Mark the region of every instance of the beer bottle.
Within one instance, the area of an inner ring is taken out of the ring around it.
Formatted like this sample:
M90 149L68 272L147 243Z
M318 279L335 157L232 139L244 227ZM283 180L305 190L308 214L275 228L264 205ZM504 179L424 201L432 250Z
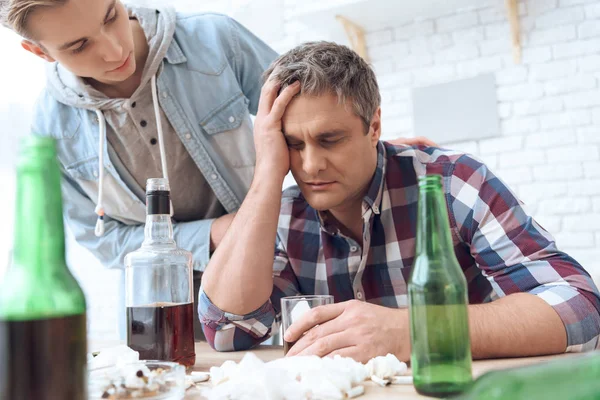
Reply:
M411 364L414 386L420 394L437 397L445 397L462 392L472 380L471 369L471 355L467 308L467 288L466 279L455 256L451 236L445 198L442 189L441 177L437 175L429 175L418 178L419 192L416 243L415 256L408 285L411 350Z
M16 208L14 223L14 237L12 261L0 286L0 400L32 399L41 400L61 399L70 400L83 400L87 399L86 376L86 304L83 292L66 265L60 173L54 139L31 136L22 141L17 163Z
M600 350L583 355L565 357L533 365L489 372L479 377L465 393L458 398L461 400L519 400L542 399L562 399L597 400L600 396Z

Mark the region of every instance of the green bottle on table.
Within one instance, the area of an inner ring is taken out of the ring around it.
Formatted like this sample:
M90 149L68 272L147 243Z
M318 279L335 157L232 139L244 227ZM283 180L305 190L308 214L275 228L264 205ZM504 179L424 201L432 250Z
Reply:
M82 290L66 265L60 173L54 139L29 136L22 141L17 163L16 204L12 261L0 285L0 400L34 399L39 400L83 400L87 399L86 376L86 303Z
M418 178L419 192L416 243L415 256L408 285L411 350L411 365L415 389L424 396L445 397L463 392L472 381L470 341L468 319L467 283L454 252L445 200L440 175L429 175Z
M595 400L600 399L600 352L596 351L585 355L566 357L534 365L488 372L477 379L472 385L469 390L456 399L465 400L549 400L553 399L568 400Z

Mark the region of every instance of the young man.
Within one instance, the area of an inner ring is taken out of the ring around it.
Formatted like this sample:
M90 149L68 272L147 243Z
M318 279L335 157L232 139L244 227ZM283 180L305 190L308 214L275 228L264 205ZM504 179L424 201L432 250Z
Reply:
M166 175L170 178L175 238L179 246L193 252L196 290L211 252L220 240L248 190L253 175L255 158L249 113L255 114L258 104L262 73L278 54L231 18L210 13L187 15L177 14L169 8L159 10L124 6L119 0L0 0L0 22L23 36L22 47L47 61L47 86L39 98L32 129L35 134L55 137L58 141L59 159L63 167L65 216L75 238L109 268L122 268L124 255L140 247L143 239L145 216L145 185L147 179Z
M455 251L468 282L470 327L473 357L510 357L596 349L600 330L600 293L585 270L569 256L557 249L552 237L526 213L512 192L482 163L463 153L430 147L399 147L381 141L380 97L374 73L358 55L345 47L320 41L299 46L277 59L266 73L271 75L263 88L254 133L257 162L255 176L247 196L207 268L202 285L199 312L207 339L216 350L243 350L261 342L278 328L281 296L304 294L332 294L336 304L315 308L288 329L284 337L289 343L298 340L288 355L346 355L362 361L391 352L403 360L410 359L406 286L414 257L417 210L417 176L434 173L443 176ZM279 187L289 167L299 185L279 195Z
M23 36L22 47L47 61L47 86L38 100L32 130L34 134L56 137L64 181L65 216L75 238L109 268L122 268L124 256L141 245L144 233L146 179L169 174L172 197L175 239L180 246L193 252L195 271L203 271L211 251L218 243L231 219L229 214L238 208L248 189L253 173L255 157L249 113L255 113L258 105L262 73L278 54L232 19L214 14L181 15L168 8L158 10L124 6L119 0L0 0L0 21ZM200 273L194 273L195 285L199 287Z

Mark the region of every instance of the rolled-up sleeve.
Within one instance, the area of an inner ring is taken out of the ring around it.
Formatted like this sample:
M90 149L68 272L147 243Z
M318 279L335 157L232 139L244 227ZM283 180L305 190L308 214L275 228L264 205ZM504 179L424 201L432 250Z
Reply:
M547 302L557 313L564 324L567 335L567 352L573 352L592 350L600 347L600 293L586 270L574 259L557 248L554 238L529 215L522 204L507 186L482 163L467 155L458 160L450 177L450 210L461 238L470 245L471 254L499 297L519 292L533 294Z
M275 324L275 311L270 300L254 312L244 315L238 315L225 312L214 305L201 288L199 296L199 300L198 311L205 336L209 344L217 351L236 351L249 349L261 343L269 337Z
M238 315L226 312L215 306L201 288L200 288L198 311L204 334L209 344L217 351L237 351L248 350L261 343L275 333L279 332L281 316L280 303L282 297L299 294L297 278L292 269L288 257L279 239L274 253L273 276L273 289L270 299L258 309L246 315Z

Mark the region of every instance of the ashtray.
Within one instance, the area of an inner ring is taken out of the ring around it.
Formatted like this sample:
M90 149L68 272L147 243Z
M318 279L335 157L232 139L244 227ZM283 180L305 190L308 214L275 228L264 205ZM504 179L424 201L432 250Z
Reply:
M90 370L88 384L89 400L143 399L148 400L182 400L185 393L185 367L173 362L146 360L131 363L99 368Z

